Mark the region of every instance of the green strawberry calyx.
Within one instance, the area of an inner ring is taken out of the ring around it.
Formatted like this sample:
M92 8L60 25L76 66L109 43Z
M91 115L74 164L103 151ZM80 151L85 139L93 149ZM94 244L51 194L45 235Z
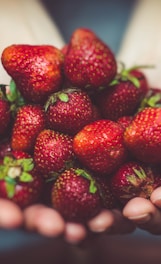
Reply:
M6 183L6 187L7 193L9 198L12 198L14 196L15 192L16 183L21 182L25 183L33 181L33 178L31 173L30 173L34 167L33 159L31 158L14 159L13 157L7 156L5 157L4 158L3 163L4 164L0 165L0 180L4 180Z
M79 168L78 167L75 171L77 175L81 176L85 178L90 181L89 190L89 192L93 194L96 193L97 189L95 180L94 180L90 174L85 170Z
M153 95L147 96L144 98L143 99L138 110L139 111L143 110L145 107L154 107L158 108L161 107L161 92L157 92L157 93Z
M142 167L141 167L138 169L133 168L134 174L127 177L128 181L135 187L140 189L137 190L141 190L139 192L139 196L145 198L149 198L151 194L154 189L154 177L151 175L147 175ZM129 193L129 190L128 191Z
M17 88L17 87L13 79L12 78L9 84L10 85L0 84L0 96L1 98L3 93L3 98L10 103L10 110L14 116L17 111L19 107L23 106L25 103L24 99Z
M44 107L44 108L46 112L50 106L50 105L54 105L59 99L61 102L68 103L69 101L69 94L71 93L80 91L81 90L75 87L69 87L71 88L67 88L60 91L56 92L49 96L49 97Z
M118 63L118 72L114 79L112 81L109 85L112 86L116 85L121 81L129 81L133 83L133 84L136 88L140 88L140 83L139 79L131 74L132 71L135 70L150 68L154 68L154 66L152 65L136 65L132 67L128 68L125 68L125 64L121 62L120 63L119 65Z
M140 167L140 169L137 169L133 168L134 174L129 175L127 178L130 183L135 186L141 185L140 184L140 182L144 181L146 178L147 177L144 170Z

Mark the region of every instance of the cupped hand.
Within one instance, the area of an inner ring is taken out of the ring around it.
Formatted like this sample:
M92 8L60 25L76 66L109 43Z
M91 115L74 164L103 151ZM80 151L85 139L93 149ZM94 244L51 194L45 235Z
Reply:
M45 236L54 237L62 235L67 242L76 244L79 243L87 237L88 237L89 233L103 233L105 232L109 234L120 234L133 232L135 228L135 224L131 221L124 217L120 211L116 209L112 210L108 210L104 209L96 216L90 220L84 225L80 223L69 222L65 222L61 215L54 209L41 204L37 204L29 207L24 210L24 214L25 224L26 228L31 231L35 231Z
M161 187L159 187L153 191L149 200L143 198L137 197L129 201L126 205L123 210L123 216L130 220L131 221L137 226L140 228L149 232L152 234L161 234Z

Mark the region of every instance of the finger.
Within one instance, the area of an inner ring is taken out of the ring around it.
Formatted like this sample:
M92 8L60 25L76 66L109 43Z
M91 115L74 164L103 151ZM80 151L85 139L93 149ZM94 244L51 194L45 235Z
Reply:
M67 241L73 244L76 244L80 242L85 239L85 238L87 234L86 228L82 224L76 223L69 223L71 222L67 223L65 227L65 231L64 236L66 240Z
M155 189L152 193L150 199L153 204L160 208L161 208L161 187L159 187Z
M105 232L105 231L111 234L117 233L119 234L123 233L127 233L132 232L135 228L134 224L122 215L122 214L119 210L115 209L113 210L102 210L102 212L88 222L88 226L90 230L97 233L101 232Z
M63 219L59 213L55 210L51 208L39 204L28 207L24 211L24 215L25 225L28 230L32 230L36 231L41 234L49 237L58 236L64 232L65 227L65 223Z
M5 228L9 229L16 228L22 225L23 221L23 215L21 209L14 203L8 200L4 199L0 199L0 226L1 228Z
M153 205L151 201L143 198L138 197L129 201L127 205L124 207L123 211L123 215L133 222L139 227L150 232L150 233L157 234L161 234L161 211L154 205Z

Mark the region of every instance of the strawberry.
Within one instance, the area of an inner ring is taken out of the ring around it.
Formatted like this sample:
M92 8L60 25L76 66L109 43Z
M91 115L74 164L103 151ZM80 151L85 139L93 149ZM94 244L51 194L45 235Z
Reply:
M83 126L92 121L93 117L93 108L92 103L87 93L79 89L72 88L68 88L53 94L49 98L45 105L46 115L48 126L51 129L59 131L63 133L72 135L76 134L79 130L83 128Z
M29 155L29 154L19 151L12 151L9 156L5 156L3 160L2 164L0 164L0 197L8 199L14 202L20 206L22 208L23 208L36 202L37 202L41 194L43 186L43 181L38 172L34 169L34 165L33 160Z
M126 157L126 151L123 140L123 133L124 129L117 123L113 121L109 120L105 120L101 119L103 120L98 120L91 123L87 125L74 136L73 143L73 148L74 152L77 157L82 163L86 167L93 171L104 174L110 174L119 166L125 161Z
M139 107L142 100L144 98L148 91L149 87L145 76L142 72L138 70L134 70L130 69L126 70L124 69L120 74L118 78L118 79L113 81L113 86L111 82L111 84L108 88L103 90L98 97L97 102L98 105L101 113L104 118L116 121L119 117L133 115L137 112L138 107Z
M87 171L80 168L71 168L67 170L60 174L53 186L52 191L52 204L55 209L59 211L66 220L71 221L83 222L86 221L97 214L101 210L101 205L99 192L95 184L95 180L92 177L91 173L87 172Z
M40 132L36 139L36 141L34 149L34 159L36 166L44 175L44 177L48 178L52 178L56 176L60 172L66 168L73 159L74 154L73 156L72 142L73 142L72 138L68 135L52 130L48 129L44 129L44 130Z
M134 156L136 158L141 161L148 163L156 164L161 162L161 112L161 108L150 107L146 107L148 108L145 108L136 115L133 119L130 125L125 129L124 138L125 145Z
M100 86L104 86L108 84L116 75L117 67L115 57L111 50L95 33L88 29L84 28L77 28L73 33L69 42L65 55L64 65L64 69L65 75L70 82L75 86L83 88L90 88L95 89Z
M133 119L133 116L124 116L120 117L118 120L117 118L117 123L119 123L125 130L127 126L128 127Z
M111 181L111 185L112 191L115 196L122 204L126 204L129 200L135 197L142 197L148 199L149 199L152 192L155 188L161 186L161 173L158 172L156 168L155 169L152 167L148 165L143 164L139 162L134 161L130 161L125 163L121 166L120 167L112 177Z
M0 136L4 136L4 135L7 131L8 130L11 118L10 111L10 106L8 102L3 99L0 99Z
M37 105L24 105L18 110L14 123L13 129L11 137L11 146L13 150L19 150L27 152L32 152L34 147L34 145L36 138L40 131L44 129L45 127L45 115L43 110L41 106Z
M11 147L10 140L6 139L4 141L0 142L0 159L3 159L6 155L10 154L12 150Z
M37 103L42 103L46 101L48 96L55 91L59 90L60 86L62 82L62 68L64 59L64 55L60 50L53 46L47 45L32 45L18 44L16 45L12 45L5 48L2 53L1 60L4 67L8 74L12 77L15 82L18 89L21 93L24 98L30 103L32 102Z
M1 88L0 90L0 136L4 136L7 131L9 128L10 123L11 119L10 105L8 101L6 99L2 90Z

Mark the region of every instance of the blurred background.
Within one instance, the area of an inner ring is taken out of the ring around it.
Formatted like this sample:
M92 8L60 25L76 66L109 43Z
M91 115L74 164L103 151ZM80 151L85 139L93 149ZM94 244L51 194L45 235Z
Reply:
M122 41L123 35L129 20L134 7L137 1L135 0L83 0L79 1L69 0L68 1L62 0L42 0L42 2L46 8L52 18L54 19L64 38L65 42L68 42L71 35L74 30L79 27L86 27L91 29L104 41L110 46L113 52L117 53L119 49L120 43Z

